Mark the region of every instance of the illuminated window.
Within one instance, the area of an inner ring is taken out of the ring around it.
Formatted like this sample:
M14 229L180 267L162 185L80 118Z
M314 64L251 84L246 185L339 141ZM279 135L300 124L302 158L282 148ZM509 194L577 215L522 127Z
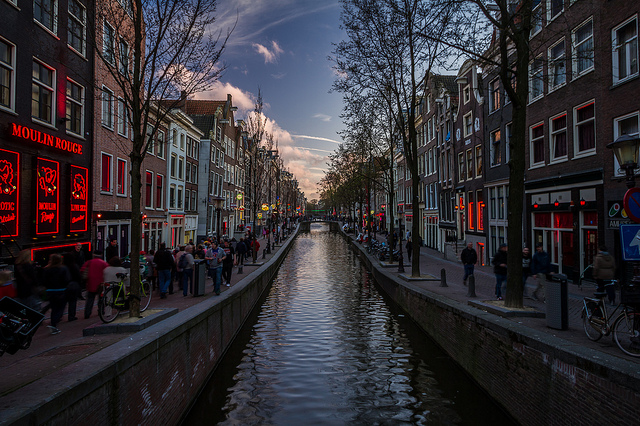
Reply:
M68 28L68 45L84 57L86 54L86 10L83 4L82 4L77 0L70 0L68 8L69 19Z
M595 106L593 102L589 102L588 104L580 106L574 109L574 125L575 151L577 154L595 150Z
M153 173L149 171L146 171L145 175L145 207L148 208L152 208L153 206L152 193L153 195Z
M115 64L115 30L105 19L103 29L103 57L105 61L111 64Z
M33 15L35 20L48 30L55 34L57 30L57 24L58 2L55 0L35 0L33 7Z
M156 198L155 202L156 206L156 209L162 209L163 207L164 182L164 176L157 173L156 178Z
M102 125L112 130L114 126L113 111L114 96L112 91L107 88L103 86L101 95L102 115Z
M84 95L84 88L71 80L67 80L66 97L66 130L79 136L83 136L83 127Z
M545 159L544 152L544 128L543 124L541 124L530 128L531 154L531 165L544 164Z
M594 54L593 31L593 21L590 19L578 27L572 34L573 42L573 70L574 76L579 76L593 69L594 67Z
M0 107L4 107L10 109L14 108L15 75L14 71L15 61L15 46L0 38Z
M483 197L483 190L476 190L476 199L477 221L477 231L484 231L484 215L485 207Z
M616 83L626 80L634 76L638 75L638 39L637 18L634 18L613 29L612 33L613 47L612 45L613 67L613 82Z
M474 207L475 209L474 196L473 198L474 194L473 192L468 192L467 207L466 211L468 228L470 230L475 230L475 212Z
M567 157L567 116L566 113L551 119L551 148L552 160L562 159Z
M33 61L32 86L32 117L49 124L54 124L54 112L53 105L54 97L55 71L47 66L37 61Z
M112 156L108 154L102 153L101 168L101 192L112 192Z
M126 195L126 187L127 183L126 181L127 169L126 164L127 166L127 161L119 158L117 160L117 189L116 193L119 195Z

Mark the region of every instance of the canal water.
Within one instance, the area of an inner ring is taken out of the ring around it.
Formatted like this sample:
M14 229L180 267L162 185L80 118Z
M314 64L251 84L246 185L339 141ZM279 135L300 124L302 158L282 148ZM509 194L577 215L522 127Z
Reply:
M478 425L509 425L514 423L415 323L384 299L375 286L372 278L342 238L323 225L313 224L310 233L300 233L277 275L263 304L256 311L221 362L185 420L184 425L336 425L347 424L366 425L389 424Z

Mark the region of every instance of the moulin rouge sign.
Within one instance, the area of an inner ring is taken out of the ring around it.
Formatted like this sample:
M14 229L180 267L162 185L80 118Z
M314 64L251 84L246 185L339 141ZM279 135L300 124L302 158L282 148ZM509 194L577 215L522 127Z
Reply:
M83 154L82 145L78 143L69 141L28 127L12 123L12 136L49 146L64 152L69 152L81 155Z
M15 152L0 149L0 237L12 237L18 235L19 179L19 162L20 154Z

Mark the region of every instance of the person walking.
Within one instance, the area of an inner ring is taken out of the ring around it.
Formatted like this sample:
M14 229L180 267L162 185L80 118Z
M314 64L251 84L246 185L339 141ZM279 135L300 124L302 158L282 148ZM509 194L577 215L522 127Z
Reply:
M108 246L106 249L105 255L106 259L104 259L108 262L111 258L115 257L119 257L119 252L116 238L111 238Z
M532 294L533 300L545 300L545 287L544 282L546 281L546 277L550 272L550 260L548 254L543 249L542 243L536 243L536 253L533 255L531 263L531 275L536 277L536 288Z
M88 319L91 315L96 296L99 292L103 282L103 271L108 265L102 258L102 252L98 251L94 251L93 258L84 263L81 269L81 275L85 277L87 294L85 304L84 318Z
M222 269L222 276L224 280L227 287L229 287L231 283L231 279L234 259L235 255L235 252L229 241L225 238L223 245L223 249L225 253L225 256Z
M31 251L27 249L23 249L17 256L14 266L14 273L16 285L17 300L26 306L37 311L40 311L40 299L37 290L38 285L36 268L34 264L31 260Z
M220 295L220 290L222 274L222 263L225 257L225 253L223 249L219 247L217 241L213 240L211 247L207 253L206 258L209 263L209 274L213 279L214 291L216 295Z
M184 257L180 259L181 266L182 272L182 285L183 295L185 298L190 290L193 294L193 271L194 265L193 248L192 244L185 247L185 252Z
M507 278L507 252L508 246L504 243L499 246L499 250L494 256L492 260L494 267L494 272L496 279L496 286L495 293L498 300L503 300L502 293L502 285L506 282Z
M158 280L158 285L160 289L161 300L166 298L171 279L171 272L174 265L174 259L170 251L166 249L166 245L163 241L159 246L159 248L154 257L153 261L156 265Z
M236 264L239 265L244 265L244 260L247 249L244 238L241 238L236 246L236 251L237 257Z
M464 269L463 284L465 287L467 284L467 280L469 276L474 275L474 267L478 260L477 253L473 247L473 243L468 242L466 247L462 250L460 258L463 264Z
M405 248L407 252L408 262L411 263L412 251L412 242L410 236L407 240L407 243L405 244Z
M63 315L66 304L66 289L71 279L68 268L63 263L63 257L59 254L50 254L49 262L45 268L47 295L50 301L51 311L50 324L48 327L53 335L61 332L57 326Z
M528 297L527 294L526 283L528 278L531 274L531 262L532 258L529 247L524 247L522 254L522 271L523 269L522 277L523 293L523 297Z
M597 254L594 259L593 266L593 276L596 280L597 286L597 292L601 292L606 291L611 306L615 304L615 289L613 285L605 286L605 281L612 281L615 277L615 259L608 251L606 246L600 246Z

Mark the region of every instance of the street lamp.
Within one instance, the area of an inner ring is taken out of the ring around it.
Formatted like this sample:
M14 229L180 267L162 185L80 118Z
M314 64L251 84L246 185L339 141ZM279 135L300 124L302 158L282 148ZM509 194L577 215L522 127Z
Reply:
M615 156L621 168L625 171L626 179L626 184L628 188L633 188L635 185L635 169L637 168L640 148L640 138L637 136L631 136L626 134L621 136L613 142L609 143L606 147L613 150Z

